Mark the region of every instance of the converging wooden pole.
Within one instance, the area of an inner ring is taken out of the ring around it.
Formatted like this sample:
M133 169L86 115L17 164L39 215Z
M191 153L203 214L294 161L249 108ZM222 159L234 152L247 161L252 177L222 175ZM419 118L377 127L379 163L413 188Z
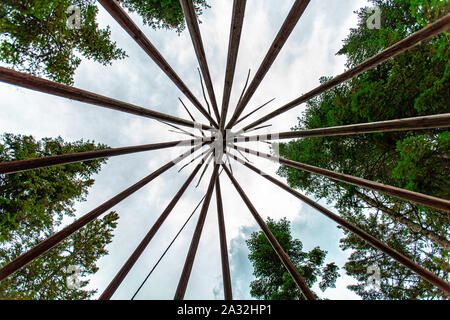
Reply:
M207 62L206 55L204 48L200 30L198 25L197 18L193 4L191 0L180 0L180 2L185 18L192 41L197 58L205 83L212 106L214 112L218 121L220 121L220 117L218 108L211 77Z
M210 139L206 138L204 140L200 139L184 140L160 143L142 145L101 150L58 155L46 157L36 158L21 160L0 162L0 174L9 174L29 170L37 169L51 166L62 165L71 163L91 160L134 153L180 146L194 146Z
M230 28L230 32L228 50L226 69L225 76L223 96L222 103L221 115L219 127L222 132L224 130L228 109L232 88L233 81L235 73L236 64L239 48L243 24L245 12L246 2L248 0L233 0L233 6L232 19Z
M267 238L276 253L279 257L283 264L302 293L307 300L315 300L316 298L313 292L309 288L306 284L304 280L282 247L274 236L249 199L239 184L236 180L233 175L225 165L221 165L225 171L238 192Z
M191 121L169 115L148 109L107 97L81 89L59 83L9 69L0 67L0 81L37 91L62 97L115 110L124 112L144 117L161 120L189 127L200 127L207 129L212 129L210 125L197 124Z
M203 164L202 160L195 168L191 174L186 181L175 195L166 208L140 243L129 258L122 267L99 298L99 300L109 300L115 292L129 272L146 248L156 233L169 215L196 175L200 169Z
M249 117L253 114L255 113L276 99L274 98L273 98L249 113L242 117L237 120L234 125L235 126Z
M182 98L178 98L184 108L194 123L196 123L196 120L195 119L189 110L181 99ZM206 136L202 129L204 128L199 128L199 130L203 137L207 137ZM212 129L212 128L213 127L209 128Z
M256 126L273 118L293 108L348 80L368 70L369 70L386 61L430 38L449 29L450 27L450 14L449 14L424 28L414 33L410 36L398 42L385 50L370 58L360 64L337 76L307 93L272 112L264 116L245 127L244 131Z
M450 212L450 201L427 195L387 185L357 177L313 166L306 164L285 159L280 157L276 157L269 154L259 152L234 145L233 148L251 154L277 162L291 167L327 177L336 180L344 182L393 196L409 201L422 204L430 207L448 212Z
M303 14L310 1L311 0L296 0L272 44L254 77L242 99L238 104L232 117L226 127L226 129L232 128L235 123L244 110L244 109L257 89L272 65L300 18Z
M338 136L360 134L384 132L419 130L450 127L450 113L434 115L400 119L374 122L339 126L295 131L272 133L261 135L247 136L243 136L232 138L228 138L233 142L239 142L260 141L284 139L299 138L324 137L329 136Z
M173 82L202 114L216 127L219 127L216 122L208 113L198 100L187 87L184 83L157 49L121 7L117 0L97 0L136 42Z
M447 294L450 294L450 284L444 280L417 264L413 261L397 251L391 248L376 238L327 209L316 202L297 191L291 188L286 184L276 179L247 162L240 159L234 155L230 154L233 158L251 170L255 172L296 197L310 206L314 208L324 215L337 223L351 232L355 234L370 245L388 255L395 260L410 269L424 279L440 289Z
M225 223L220 183L220 179L219 176L216 180L216 196L218 216L219 231L220 245L221 256L222 268L223 284L224 288L224 296L225 300L232 300L232 289L230 271L228 255L227 243Z
M219 165L215 164L214 168L208 188L206 194L195 230L193 236L182 272L174 298L174 300L183 300L187 287L195 258L199 243L205 220L214 188L215 182L217 178Z
M40 243L31 249L5 265L0 270L0 281L1 281L52 248L71 235L89 223L138 190L185 158L204 145L204 143L198 147L193 148L181 155L171 161L152 173L107 201L69 225Z

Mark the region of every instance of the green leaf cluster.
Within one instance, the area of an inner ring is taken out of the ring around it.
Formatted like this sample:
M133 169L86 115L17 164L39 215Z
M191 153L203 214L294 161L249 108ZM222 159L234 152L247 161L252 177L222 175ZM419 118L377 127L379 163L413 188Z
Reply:
M46 0L5 0L0 2L0 61L17 70L44 77L66 84L72 85L75 71L82 61L81 56L106 65L111 64L113 60L126 58L126 54L110 38L110 31L109 26L103 29L99 28L96 18L98 11L94 0L62 0L58 1ZM71 14L67 9L73 5L78 6L81 11L81 19L80 28L69 29L66 23Z
M252 233L251 237L246 241L249 251L249 259L253 266L255 279L250 284L251 291L250 292L251 296L259 299L272 300L285 300L304 299L304 298L297 286L268 241L264 233L261 231ZM338 276L338 268L334 263L324 264L327 252L317 247L308 252L303 251L303 245L300 240L292 238L290 227L290 222L285 218L278 221L268 218L266 222L267 226L289 257L309 287L310 287L320 280L319 287L323 291L331 287L335 287L335 283Z
M294 130L310 129L446 113L450 112L450 52L448 44L448 33L444 32L399 55L345 83L338 86L309 101L305 110ZM450 199L450 150L448 129L434 129L429 130L363 134L346 136L310 138L292 141L280 145L280 155L289 159L378 182L446 199ZM396 249L444 279L449 280L450 218L448 213L285 166L281 166L278 173L286 178L292 187L304 190L318 199L324 199L333 204L342 216ZM359 18L358 27L351 30L338 54L347 56L347 67L352 67L371 57L449 12L449 1L391 0L371 0L372 4L381 8L382 26L380 30L368 29L366 22L369 17L369 8L363 8L357 13ZM342 248L354 251L345 267L348 273L358 279L359 285L349 287L366 299L426 299L443 298L442 293L396 262L365 243L357 237L345 231L346 237L340 240ZM366 288L367 268L372 264L379 265L382 275L381 290ZM322 83L331 78L322 77Z
M161 29L176 30L177 33L181 33L185 28L185 23L184 14L179 0L122 0L121 2L129 11L138 13L143 18L143 22L155 29ZM195 12L198 16L202 14L204 9L210 8L205 0L192 0Z
M50 167L10 174L0 174L0 265L6 264L30 249L53 234L75 216L75 203L86 199L89 187L94 183L93 176L99 172L106 159L88 161ZM89 282L88 276L97 271L96 261L108 253L106 246L111 242L118 218L117 213L112 212L92 222L0 283L0 299L87 299L97 291L85 289ZM62 138L45 138L37 141L31 136L5 134L1 136L0 151L0 162L29 159L72 153L98 150L109 148L105 145L81 140L70 143L64 142ZM80 267L82 280L80 288L70 288L67 283L68 271L70 265Z

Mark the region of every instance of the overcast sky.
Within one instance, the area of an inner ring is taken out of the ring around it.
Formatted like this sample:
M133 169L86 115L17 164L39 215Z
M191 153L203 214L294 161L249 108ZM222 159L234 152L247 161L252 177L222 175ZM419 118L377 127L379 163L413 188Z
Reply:
M37 138L61 136L66 141L86 139L116 147L185 139L185 136L169 132L167 127L153 120L31 91L0 82L0 132L31 135ZM366 0L316 0L311 2L273 65L247 107L245 114L272 98L277 99L240 125L245 125L317 86L321 76L336 75L344 71L345 58L335 56L350 28L356 26L357 18L354 11L368 4ZM179 117L188 117L178 100L182 93L101 6L98 19L101 27L110 25L113 39L130 57L106 67L97 63L84 60L76 72L75 86L87 90ZM329 289L322 293L316 285L312 288L320 297L332 299L359 299L345 287L357 281L346 276L342 268L349 254L338 247L342 233L332 221L236 162L232 162L234 175L264 219L270 216L275 219L286 217L292 222L293 236L303 242L305 251L318 246L328 252L325 263L335 262L342 270L335 289ZM99 270L91 279L90 288L97 288L100 295L187 178L194 166L177 173L183 162L170 170L113 208L120 216L113 243L108 246L109 254L98 262ZM253 76L282 24L294 1L248 0L230 106L233 111L250 68ZM98 175L86 201L76 205L78 217L88 212L183 152L183 147L110 158ZM250 299L249 284L253 278L245 241L253 231L260 230L224 172L221 179L234 299ZM212 171L210 167L198 188L196 178L115 294L112 299L130 299L142 281L206 191ZM213 195L185 298L190 299L223 299L223 294L215 195ZM200 27L218 104L221 105L232 7L232 0L208 0L211 6L200 18L202 22ZM179 36L173 31L154 30L144 25L136 14L131 16L199 100L203 101L197 70L198 64L187 29ZM198 211L139 294L136 299L172 299L174 295L198 216ZM302 105L268 122L273 126L265 132L286 131L295 125L303 109ZM278 166L268 161L251 157L254 165L275 176ZM191 111L199 122L206 123L205 119L192 105L188 104Z

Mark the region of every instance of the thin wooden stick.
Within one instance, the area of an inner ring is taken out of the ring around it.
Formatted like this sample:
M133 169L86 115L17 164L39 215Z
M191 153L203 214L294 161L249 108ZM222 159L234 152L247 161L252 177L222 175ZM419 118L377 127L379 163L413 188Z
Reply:
M211 115L211 113L210 106L205 93L203 82L202 76L199 68L197 68L199 75L200 82L202 90L203 97L205 101L207 106L207 110L210 115Z
M259 130L262 129L267 128L272 126L272 124L267 124L269 125L265 125L254 128L252 128L244 132L245 133L246 133Z
M196 187L197 188L201 182L202 179L210 163L213 158L213 154L212 152L209 156L209 157L202 173L201 174L197 184Z
M178 202L202 166L203 162L200 162L195 168L191 174L186 181L175 195L166 208L151 228L119 271L99 298L99 300L109 300L115 292L136 262L139 258L162 225L172 211L175 206Z
M161 54L151 42L120 6L117 0L97 0L136 42L159 67L172 81L204 116L216 127L218 127L218 125L215 121L207 112L201 104L184 83Z
M253 111L244 116L238 120L236 122L234 125L235 126L247 118L261 109L265 106L274 101L276 99L274 98L273 98L259 107Z
M231 161L228 155L228 153L225 153L225 154L227 158L229 167L232 174L233 174L233 170L231 165Z
M197 123L195 119L189 111L189 110L186 106L184 102L183 102L181 98L178 98L184 108L187 112L194 123ZM199 130L204 138L205 137L206 137L202 129L203 128L199 128ZM212 127L209 128L212 129Z
M212 106L218 122L220 121L220 117L216 99L212 82L211 77L208 66L205 52L202 39L200 30L198 25L197 18L193 4L191 0L180 0L180 2L185 18L195 51L205 83Z
M422 204L430 207L448 212L450 212L450 201L427 195L391 186L349 175L317 167L302 163L289 160L279 157L272 156L272 155L244 148L234 145L233 148L264 158L298 169L302 170L354 185L400 198L409 201Z
M410 36L400 41L383 51L368 59L364 62L321 85L300 97L294 100L274 111L255 121L244 128L246 130L269 120L311 99L336 86L368 70L369 70L386 61L430 38L449 29L450 27L450 13L444 17L431 24L425 28L414 33Z
M228 50L226 70L225 76L223 96L220 122L219 127L222 132L224 130L230 99L235 71L241 36L245 12L246 0L233 0L233 10L230 31Z
M222 166L233 184L243 200L254 217L256 221L264 233L271 245L274 250L279 257L283 264L302 293L307 300L315 300L315 296L313 292L309 289L304 280L282 247L274 236L269 229L266 224L257 211L233 175L224 164Z
M447 294L450 294L450 287L449 283L417 264L413 261L369 234L351 223L340 217L311 199L305 196L299 192L289 187L289 186L257 168L233 155L232 156L236 160L245 166L299 199L348 230L355 234L370 245L388 255L395 260L410 269L424 279L440 289Z
M296 0L272 44L248 88L242 99L238 104L232 117L226 127L226 130L232 128L239 117L264 78L270 68L299 20L311 0Z
M212 149L208 149L210 150L207 150L198 155L193 159L191 160L177 171L180 172L186 167L190 164L192 163L200 157L204 155L208 154L212 152Z
M146 282L150 276L164 257L171 247L183 230L195 213L203 201L205 197L204 195L203 198L199 201L197 205L187 219L175 236L170 243L153 267L147 275L143 282L141 284L136 291L132 297L131 300L135 300L134 299Z
M0 81L26 88L62 97L111 109L149 118L162 120L184 126L193 127L196 125L194 122L148 109L107 97L84 90L37 77L5 68L0 67ZM207 129L212 129L213 127L201 124L201 127Z
M195 135L187 132L183 130L179 131L170 129L167 131L178 134L186 135L196 138L199 137Z
M219 165L215 164L213 172L211 178L202 207L189 249L183 269L176 291L174 298L174 300L183 300L187 287L195 258L199 243L205 220L214 188L215 182L217 178Z
M173 125L164 121L158 120L160 122L166 125L176 129L180 131L180 132L175 131L173 130L169 130L170 132L179 133L185 134L191 136L191 137L201 139L201 137L195 135L188 131L178 127L178 126Z
M172 167L177 163L190 155L190 154L204 145L204 143L196 147L195 147L174 159L135 184L126 189L109 200L105 202L95 209L84 215L71 224L59 231L29 250L5 265L0 270L0 281L1 281L52 248L77 231L123 200Z
M247 158L243 155L245 154L241 154L243 153L239 150L237 148L236 150L245 160L246 161L250 163L252 162Z
M248 72L247 76L246 81L243 88L237 104L238 104L238 106L241 101L245 92L246 91L250 76L251 70L250 68L248 71Z
M187 112L190 117L194 123L196 122L195 118L192 115L184 103L180 97L178 97L179 101L180 101L184 108Z

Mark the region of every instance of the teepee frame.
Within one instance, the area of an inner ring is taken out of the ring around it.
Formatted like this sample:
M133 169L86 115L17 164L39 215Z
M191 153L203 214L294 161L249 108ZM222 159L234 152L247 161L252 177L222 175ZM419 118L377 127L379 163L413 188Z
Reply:
M4 266L0 270L0 281L26 265L111 208L196 151L214 143L215 137L206 137L203 131L213 129L225 136L225 131L243 120L240 116L262 81L311 0L296 0L250 84L241 97L228 123L226 122L244 18L246 0L234 0L231 24L222 103L220 112L215 95L195 11L191 0L180 0L188 28L214 114L215 118L206 110L151 42L121 7L117 0L99 0L99 2L173 82L208 121L209 125L197 123L189 112L192 121L180 118L127 103L91 92L0 67L0 81L54 95L161 121L168 124L200 129L202 136L191 139L70 154L0 163L0 174L8 174L51 166L140 152L180 146L192 146L192 148L126 189ZM229 152L230 148L272 160L276 160L285 165L310 172L448 212L450 212L450 201L328 170L254 151L234 144L240 142L325 136L347 135L369 133L450 127L450 113L437 115L298 131L281 132L270 135L243 136L247 132L252 131L259 125L382 63L432 37L450 28L450 18L449 14L327 82L246 126L239 134L235 134L225 141L222 150L212 149L202 153L203 157L144 238L99 298L110 299L200 170L206 158L214 153L215 158L222 156L222 152L304 202L381 251L407 267L448 295L450 291L450 284L344 219L280 181L266 174L246 161ZM232 300L232 294L220 181L219 167L221 166L242 198L279 257L306 299L316 298L269 229L227 166L216 161L214 167L174 299L183 299L187 286L213 191L216 190L221 258L225 300Z

